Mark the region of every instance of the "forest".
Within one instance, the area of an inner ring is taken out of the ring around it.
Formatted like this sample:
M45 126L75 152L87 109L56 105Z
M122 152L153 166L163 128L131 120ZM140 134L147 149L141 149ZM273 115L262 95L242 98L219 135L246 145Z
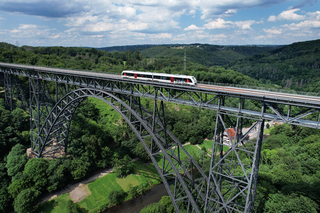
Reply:
M30 147L29 113L19 108L9 111L4 104L4 92L0 96L0 179L0 212L14 211L19 212L31 212L44 194L58 190L73 182L86 177L96 170L113 166L119 168L116 172L119 176L129 174L131 170L130 159L139 158L143 162L151 161L133 133L129 131L126 125L115 125L119 119L112 110L105 112L94 100L88 99L81 103L73 118L68 143L68 156L56 159L27 159L26 149ZM0 43L0 62L13 63L113 73L119 73L126 69L130 70L149 71L193 75L199 81L252 86L263 86L294 89L317 92L316 84L319 58L319 40L289 45L275 49L262 50L256 47L251 48L244 47L236 53L232 48L220 50L236 59L230 62L209 60L212 54L217 54L217 47L211 47L213 51L201 60L201 49L190 48L185 52L193 51L199 55L187 61L186 68L184 71L183 50L165 47L151 47L134 50L107 52L99 49L78 47L35 47L25 46L19 47L5 43ZM270 135L263 143L255 205L255 212L318 212L320 203L320 169L320 131L316 130L283 124L270 129ZM166 104L165 114L168 127L182 143L201 144L204 139L213 137L216 113L212 111L184 106L175 106L171 104ZM163 197L160 202L146 207L140 212L175 212L169 197ZM193 155L202 168L209 168L209 161L206 155L207 149L203 148ZM282 75L263 75L263 72L269 73L267 68L264 72L257 71L259 65L266 66L267 62L269 67L283 71ZM84 210L72 202L67 204L71 212L80 212ZM299 76L304 79L301 85L286 84L285 76L300 83ZM152 106L151 100L143 100L145 106L150 110ZM115 192L114 196L121 200L124 195ZM293 70L290 77L287 67L291 65ZM160 52L172 50L166 56ZM262 61L272 57L274 61ZM308 79L314 72L316 77ZM127 163L128 167L120 167ZM305 64L301 63L306 59ZM113 203L118 203L117 199Z
M290 88L297 91L305 91L318 93L320 90L319 84L320 78L320 68L319 64L320 60L320 40L313 40L315 41L299 42L272 50L266 51L262 53L256 54L249 57L237 60L234 61L225 66L225 68L234 70L242 73L256 79L261 83L268 84L274 83L283 87Z

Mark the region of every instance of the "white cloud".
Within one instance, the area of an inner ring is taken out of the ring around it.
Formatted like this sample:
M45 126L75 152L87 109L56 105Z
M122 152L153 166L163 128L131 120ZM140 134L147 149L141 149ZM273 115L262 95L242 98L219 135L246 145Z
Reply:
M192 9L189 11L189 15L193 15L193 18L196 13L196 10Z
M50 29L46 26L28 25L20 25L18 29L14 29L9 32L10 37L19 40L19 39L23 40L28 39L32 39L34 43L37 43L40 44L42 40L43 41L47 39L57 39L61 37L61 34L53 32L56 30L54 29Z
M204 25L205 28L210 30L215 29L232 28L237 27L243 30L246 30L251 29L251 25L257 22L253 20L241 21L234 22L230 21L226 21L220 18L217 19L208 23Z
M153 43L179 41L187 43L198 42L211 42L235 44L257 39L264 40L268 35L280 37L286 35L292 31L303 30L305 34L311 34L319 37L319 30L320 12L306 12L291 8L278 14L264 17L265 13L261 14L260 20L246 20L240 10L249 9L253 14L267 6L273 6L290 0L227 0L221 1L199 0L172 0L168 1L158 0L69 0L65 1L57 0L0 0L0 23L5 23L1 17L7 18L14 15L26 17L25 25L8 26L6 23L1 30L1 34L23 38L24 34L39 40L47 38L51 45L55 44L53 40L58 41L58 45L66 43L70 45L97 46L101 44L108 45L147 43ZM262 26L267 18L269 22L284 20L288 23L280 27L278 23L267 23L268 29L261 29L258 25ZM49 27L34 25L32 20L40 19L39 23L46 23ZM61 24L60 30L54 30L50 26L53 22L55 27ZM301 35L298 31L291 34ZM5 36L1 36L0 39L4 40ZM237 16L231 20L230 16ZM197 20L200 15L202 20ZM218 33L216 36L211 33Z
M253 20L248 20L246 21L238 21L233 23L241 29L246 30L247 30L251 29L251 25L257 22Z
M296 31L296 30L301 31L309 31L307 30L314 31L318 31L318 30L320 27L320 11L315 11L317 12L307 13L306 12L305 20L301 22L297 23L286 24L281 26L282 27L289 30Z
M208 23L204 25L205 28L210 30L215 29L229 28L232 23L233 22L222 20L224 19L219 18L215 20Z
M263 29L263 31L269 34L282 34L282 29Z
M219 34L215 35L211 35L210 37L210 41L224 41L229 37L227 35L223 34Z
M82 30L86 31L93 32L98 32L98 33L107 31L111 31L111 30L115 29L115 25L111 23L109 23L99 22L95 24L91 24L87 25L85 29Z
M282 12L277 16L275 16L273 15L268 18L268 21L274 22L275 21L280 21L284 20L291 21L297 21L304 20L306 17L303 15L296 14L295 12L299 11L301 9L290 9Z
M315 11L317 12L308 12L306 15L310 17L310 19L316 20L320 20L320 11Z
M198 30L202 29L198 27L197 26L193 24L191 25L184 29L184 30L188 31L193 30Z
M37 25L22 25L18 28L22 30L32 29L36 29L37 27Z
M294 12L290 15L287 15L291 13L282 13L281 19L287 18L287 20L291 20L293 23L281 25L282 26L275 26L269 29L262 29L266 33L265 37L269 39L281 40L285 43L293 42L297 40L310 40L319 38L320 18L320 11L304 13L303 20L298 21L301 17L292 16L293 13L299 10L292 10ZM276 17L276 20L280 20L280 15ZM268 19L272 19L271 15Z
M287 25L282 25L282 26L291 30L299 30L311 28L320 28L320 19L319 21L317 20L307 20L296 24L295 23L289 24L291 25L285 24Z
M158 39L171 39L172 37L172 35L168 33L162 33L154 35L151 37Z
M273 22L275 22L277 19L277 17L273 15L271 15L268 19L268 21Z
M262 35L255 37L255 40L262 40L266 39L266 36Z

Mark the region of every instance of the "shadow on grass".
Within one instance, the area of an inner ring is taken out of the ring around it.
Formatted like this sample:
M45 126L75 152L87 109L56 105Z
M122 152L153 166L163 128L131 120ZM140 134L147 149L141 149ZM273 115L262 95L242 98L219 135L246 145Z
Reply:
M44 203L36 207L35 211L33 212L52 212L54 208L58 205L58 202L54 201L56 200L51 200L49 201Z

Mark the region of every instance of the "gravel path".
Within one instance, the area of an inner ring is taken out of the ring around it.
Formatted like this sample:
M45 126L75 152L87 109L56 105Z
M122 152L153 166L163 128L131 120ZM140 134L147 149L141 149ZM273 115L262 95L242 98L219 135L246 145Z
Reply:
M44 196L39 203L40 204L51 200L65 193L69 193L73 191L77 191L77 188L89 183L112 172L113 172L113 168L108 168L92 176L85 179L78 183L72 185L68 185L64 188L51 194Z

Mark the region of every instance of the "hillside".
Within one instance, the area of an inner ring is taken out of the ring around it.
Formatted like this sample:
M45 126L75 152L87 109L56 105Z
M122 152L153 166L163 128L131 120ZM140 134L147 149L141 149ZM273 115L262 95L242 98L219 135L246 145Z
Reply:
M121 51L130 51L128 50L133 51L141 51L145 49L147 49L158 45L153 45L149 44L151 45L134 45L120 46L116 46L108 47L96 48L99 50L108 51L106 52Z
M98 48L99 50L103 50L108 52L119 51L138 51L142 53L145 57L150 58L170 58L175 57L179 58L183 60L185 51L186 53L187 61L201 64L206 66L221 65L225 65L234 60L240 59L260 53L265 51L272 50L280 46L223 46L203 44L192 44L188 45L178 44L172 44L170 45L142 45L120 46Z
M223 46L203 44L193 44L189 45L159 46L152 47L141 51L141 53L147 57L151 58L172 57L177 57L184 58L184 54L186 51L186 59L194 63L198 63L207 66L221 65L225 65L231 62L231 61L240 59L269 50L274 49L279 46Z
M258 81L241 73L219 67L207 66L187 60L186 65L186 70L184 70L184 63L183 58L184 50L177 47L171 47L159 46L146 49L145 51L156 51L153 55L159 55L163 48L171 53L172 57L167 53L168 57L152 58L146 58L140 51L132 51L120 52L116 51L108 52L93 48L75 47L36 47L26 46L18 47L4 43L0 47L0 62L15 63L32 65L64 68L73 69L91 70L103 72L120 73L124 70L134 70L160 72L166 73L194 75L198 81L206 81L219 83L234 84L251 85L258 86ZM201 60L201 48L194 47L187 47L188 51L194 52L199 51L197 57ZM182 57L178 56L182 53ZM188 60L191 57L187 56ZM250 54L248 49L247 53Z
M273 83L296 90L301 90L313 92L319 92L320 70L320 40L294 43L286 46L254 55L250 57L232 62L226 67L233 70L240 72L253 78L257 79L262 83Z

